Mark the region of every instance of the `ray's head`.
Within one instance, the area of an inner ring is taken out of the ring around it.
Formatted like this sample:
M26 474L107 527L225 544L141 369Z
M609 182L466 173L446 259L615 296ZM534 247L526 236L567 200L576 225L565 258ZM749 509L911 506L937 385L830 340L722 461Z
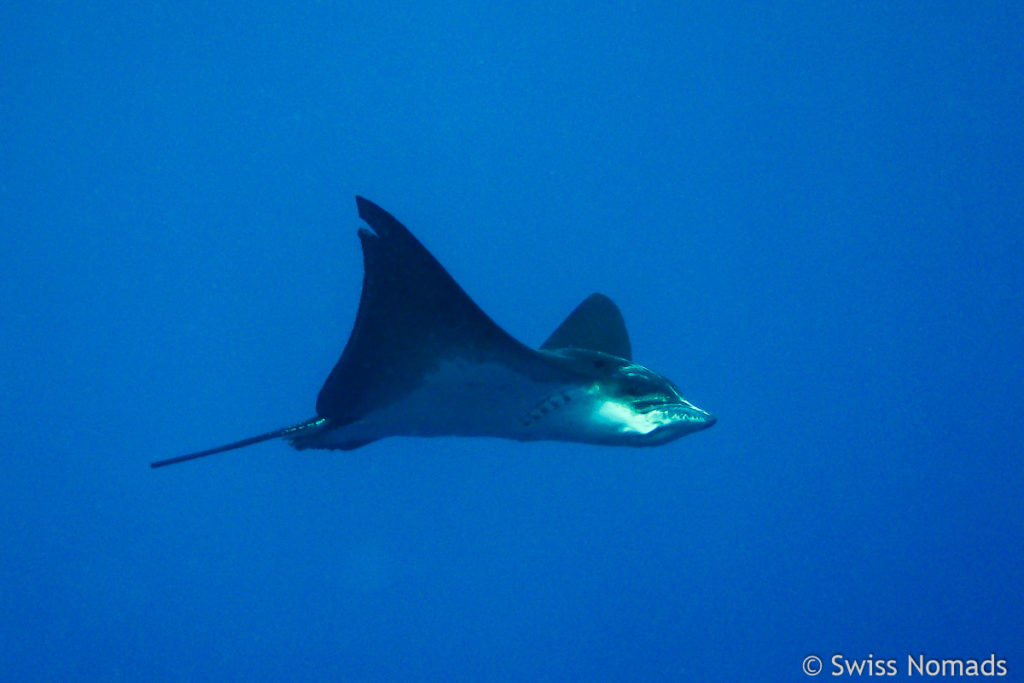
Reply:
M716 421L715 416L699 408L686 400L671 381L645 367L627 360L599 352L574 349L561 352L570 356L578 369L590 371L596 378L586 391L589 405L589 427L596 442L637 446L659 445L697 431L711 427Z
M614 376L607 384L595 417L605 422L608 428L617 433L622 439L635 445L659 445L694 432L711 427L717 421L714 416L686 400L669 380L640 365L631 363L618 369Z

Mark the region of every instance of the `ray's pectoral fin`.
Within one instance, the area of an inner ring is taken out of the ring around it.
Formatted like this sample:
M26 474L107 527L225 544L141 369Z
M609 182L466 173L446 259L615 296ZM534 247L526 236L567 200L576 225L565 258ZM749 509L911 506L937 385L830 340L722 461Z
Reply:
M541 346L541 349L550 350L566 348L578 348L602 352L631 361L631 345L622 314L614 302L604 294L594 293L585 299L559 326Z
M372 228L358 231L364 255L364 276L361 297L353 331L341 356L322 387L316 405L317 415L333 419L340 426L352 423L396 401L413 390L444 361L452 359L469 362L498 362L527 368L539 365L536 353L513 338L489 318L407 228L385 210L362 197L357 197L358 214Z

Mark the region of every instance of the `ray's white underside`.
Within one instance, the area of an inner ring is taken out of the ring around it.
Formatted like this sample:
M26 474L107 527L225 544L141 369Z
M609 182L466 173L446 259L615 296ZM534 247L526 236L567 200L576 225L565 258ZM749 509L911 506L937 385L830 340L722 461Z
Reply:
M581 425L586 425L596 409L593 388L570 387L559 383L534 381L502 364L446 360L413 391L362 419L319 434L308 441L307 446L321 448L400 435L409 436L491 436L519 440L578 439Z

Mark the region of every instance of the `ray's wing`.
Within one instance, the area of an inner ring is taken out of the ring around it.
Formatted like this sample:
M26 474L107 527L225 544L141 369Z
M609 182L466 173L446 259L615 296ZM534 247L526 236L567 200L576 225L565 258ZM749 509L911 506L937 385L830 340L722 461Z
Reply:
M629 338L621 312L611 299L601 293L594 293L588 297L561 323L540 348L550 350L572 347L604 352L631 361L631 347Z
M417 386L443 360L504 363L531 377L548 377L558 372L541 355L512 338L482 311L420 242L393 216L369 200L357 196L358 213L373 230L359 229L365 268L361 298L353 332L341 356L319 393L316 412L343 425L394 401Z

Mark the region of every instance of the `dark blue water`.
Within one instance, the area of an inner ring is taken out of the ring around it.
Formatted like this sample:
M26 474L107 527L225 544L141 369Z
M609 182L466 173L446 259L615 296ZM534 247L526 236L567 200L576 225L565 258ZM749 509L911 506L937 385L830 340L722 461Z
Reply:
M1024 15L1017 3L706 7L643 3L401 5L320 3L270 5L9 3L0 10L0 425L0 671L6 680L803 680L801 661L815 653L832 680L833 661L932 659L1004 659L1009 678L1024 678L1022 414L1024 410ZM536 345L591 291L607 292L625 312L637 360L664 373L720 421L713 429L654 450L452 439L389 439L350 453L296 452L277 442L152 472L147 463L305 419L353 324L362 272L353 194L374 199L405 222L491 316L522 341Z

